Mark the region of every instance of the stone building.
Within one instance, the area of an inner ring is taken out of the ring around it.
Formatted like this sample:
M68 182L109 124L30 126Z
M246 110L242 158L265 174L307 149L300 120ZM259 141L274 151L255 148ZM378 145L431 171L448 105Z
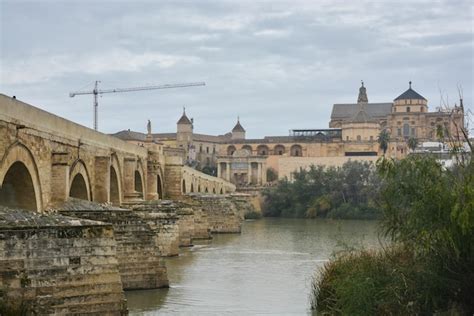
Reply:
M230 133L218 136L193 133L193 120L188 118L185 111L177 123L177 132L152 134L154 140L165 147L174 146L183 148L189 165L217 167L217 175L238 185L260 185L265 184L266 177L262 175L263 182L251 180L255 171L245 171L242 162L244 150L248 155L247 160L256 157L264 158L265 163L250 162L250 166L262 166L262 172L266 175L266 169L271 168L278 172L279 178L290 177L294 171L312 165L339 166L349 160L374 161L383 154L379 147L378 136L383 129L391 135L387 155L396 158L402 158L408 154L407 140L413 137L422 142L438 140L437 130L442 129L445 135L455 135L464 124L464 112L462 102L452 109L429 112L428 101L412 88L411 81L408 89L397 97L392 102L370 103L366 88L362 82L356 103L337 104L333 105L328 129L293 129L288 136L267 136L257 139L246 139L246 132L239 119ZM133 141L145 139L146 135L129 131L123 131L113 135L126 140ZM231 166L241 166L239 170L234 172Z

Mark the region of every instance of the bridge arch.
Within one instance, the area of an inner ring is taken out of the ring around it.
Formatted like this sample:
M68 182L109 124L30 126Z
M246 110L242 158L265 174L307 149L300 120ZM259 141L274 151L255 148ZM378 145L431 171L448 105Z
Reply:
M158 199L162 199L164 198L163 193L163 184L162 175L160 171L157 175L157 180L156 178L157 183L157 187Z
M141 160L139 160L138 159L136 168L134 174L134 190L142 195L140 197L144 197L145 190L144 181L144 169Z
M114 205L120 205L122 201L122 179L121 170L117 156L114 153L111 157L110 176L109 201Z
M69 196L72 197L91 201L91 190L90 179L89 174L85 165L82 160L78 159L72 164L70 173L69 188Z
M39 174L37 166L33 156L29 149L21 143L17 142L8 148L5 155L0 162L0 199L6 206L15 207L36 211L41 211L43 206L42 201L42 192L39 178Z

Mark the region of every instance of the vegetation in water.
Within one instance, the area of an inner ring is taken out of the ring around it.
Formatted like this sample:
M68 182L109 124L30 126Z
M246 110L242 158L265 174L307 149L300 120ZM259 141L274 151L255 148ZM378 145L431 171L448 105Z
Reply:
M253 211L249 211L244 214L244 218L247 219L258 219L262 218L262 213L257 211L251 210Z
M341 167L333 167L325 168L321 166L311 166L308 170L304 170L294 173L294 181L286 179L279 181L276 186L270 187L262 192L265 200L263 210L264 216L280 217L306 217L311 218L320 217L354 219L373 219L381 216L374 198L379 187L379 179L373 164L365 162L349 161Z
M381 159L378 165L378 170L382 180L380 192L378 196L383 214L381 221L382 233L393 241L393 245L388 248L375 252L366 251L345 253L326 264L321 277L314 281L313 306L320 314L383 315L399 314L403 315L445 313L456 315L474 314L474 302L472 294L474 290L474 160L451 169L445 169L434 158L411 156L400 161Z

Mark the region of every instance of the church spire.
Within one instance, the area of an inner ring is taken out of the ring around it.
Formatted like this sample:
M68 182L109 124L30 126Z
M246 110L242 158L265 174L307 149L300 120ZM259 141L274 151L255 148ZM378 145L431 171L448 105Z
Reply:
M368 99L366 89L364 86L364 82L362 80L361 82L361 86L359 90L359 93L357 102L360 103L368 103Z

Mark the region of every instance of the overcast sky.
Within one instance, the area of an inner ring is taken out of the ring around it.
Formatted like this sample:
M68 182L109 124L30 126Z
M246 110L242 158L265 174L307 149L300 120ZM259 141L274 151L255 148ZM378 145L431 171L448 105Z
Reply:
M43 1L0 0L1 39L0 92L87 126L92 127L92 95L69 98L69 91L92 89L94 80L101 80L100 87L104 89L158 84L205 81L205 87L147 91L105 95L99 99L99 130L109 133L127 129L145 132L147 119L151 119L154 132L174 132L183 107L195 121L195 133L222 134L231 130L239 116L249 139L269 135L287 135L290 128L327 128L333 103L356 103L360 81L364 79L370 102L390 102L408 88L408 81L412 80L414 89L428 99L431 111L440 105L440 90L449 103L458 102L457 86L462 85L466 106L473 110L473 7L470 0L422 1L217 1Z

